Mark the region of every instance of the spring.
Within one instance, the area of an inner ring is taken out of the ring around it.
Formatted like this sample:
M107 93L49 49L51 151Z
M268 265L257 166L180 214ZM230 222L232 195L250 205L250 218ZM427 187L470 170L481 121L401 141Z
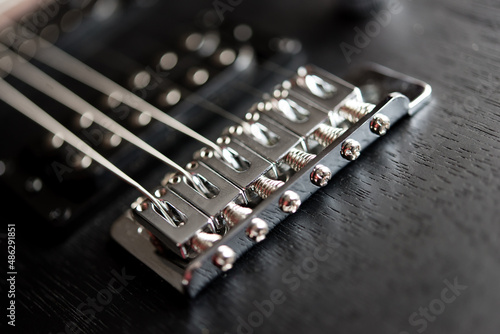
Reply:
M315 131L313 134L313 136L322 146L326 147L330 145L339 137L346 131L346 129L335 127L330 126L325 124L321 124Z
M221 240L221 236L217 234L203 232L199 232L192 238L191 239L191 248L198 253L201 253L209 248L210 248L214 245L213 244Z
M264 176L261 176L253 185L252 189L263 199L265 199L268 197L276 190L280 187L284 185L284 182L279 180L275 180L268 178Z
M349 100L344 105L339 108L339 115L344 118L353 123L358 121L373 110L375 106L374 104L353 100Z
M294 170L297 172L300 170L312 160L317 156L297 149L292 149L285 157L284 159L287 164Z
M242 220L252 213L253 210L249 208L238 205L232 202L223 210L224 211L222 213L223 217L230 227L232 227L237 224Z

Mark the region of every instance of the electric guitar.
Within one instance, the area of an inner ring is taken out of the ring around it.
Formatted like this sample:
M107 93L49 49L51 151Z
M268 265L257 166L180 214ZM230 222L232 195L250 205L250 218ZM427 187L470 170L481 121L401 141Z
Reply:
M373 320L363 305L352 302L354 295L386 308L378 292L391 296L401 283L388 283L411 278L402 273L410 246L425 227L404 227L404 222L420 221L419 204L428 205L419 184L434 188L418 171L430 161L417 152L435 155L441 148L427 149L420 127L435 105L429 105L434 77L409 61L397 63L369 57L371 45L404 15L404 5L358 1L346 4L336 2L248 4L240 0L190 4L137 1L100 0L84 2L6 3L2 14L0 99L2 103L0 177L6 200L6 228L2 244L7 250L7 314L6 329L45 333L171 332L238 333L325 331L351 316L363 320L358 327L366 329ZM441 292L422 313L418 304L398 302L413 309L396 320L394 305L383 332L418 332L432 326L439 312L468 291L468 284L457 274L463 271L444 267L440 269ZM373 273L383 281L369 282L361 273ZM383 263L389 273L381 274L376 266ZM360 64L363 58L384 64ZM429 276L422 275L414 278L414 285ZM314 300L322 301L313 309L307 309ZM333 314L319 305L333 306ZM446 137L440 130L432 136Z

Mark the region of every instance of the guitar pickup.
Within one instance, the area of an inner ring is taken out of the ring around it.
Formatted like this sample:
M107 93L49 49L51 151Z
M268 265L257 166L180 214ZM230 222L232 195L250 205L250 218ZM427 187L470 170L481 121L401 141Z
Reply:
M196 188L180 175L168 175L155 193L170 217L169 222L146 200L139 200L113 224L111 233L114 239L132 254L181 292L194 296L209 282L223 272L229 270L240 256L254 245L264 240L268 232L289 215L297 211L301 204L318 189L328 184L333 175L360 156L361 152L379 137L385 135L396 122L406 115L412 115L423 107L431 98L431 86L421 81L377 65L371 65L355 73L346 81L313 66L309 65L299 68L294 76L280 83L249 110L243 123L228 128L217 141L221 151L203 148L193 154L194 160L187 169L200 184Z

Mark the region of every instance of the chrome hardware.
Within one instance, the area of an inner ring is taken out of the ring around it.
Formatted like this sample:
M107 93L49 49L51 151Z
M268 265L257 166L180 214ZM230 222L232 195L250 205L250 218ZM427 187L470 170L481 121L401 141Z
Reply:
M290 96L304 101L314 106L323 112L328 114L332 113L335 108L344 101L354 99L361 99L361 94L360 90L351 84L320 69L310 65L299 67L296 75L290 79L283 82L282 87L288 91ZM305 82L308 78L308 83Z
M223 136L218 139L217 142L221 147L222 151L227 151L236 153L245 161L249 164L244 163L247 168L239 168L239 170L233 165L229 163L209 148L204 148L194 153L194 159L198 160L201 164L210 168L210 169L223 176L242 190L245 190L248 185L252 183L262 175L273 169L272 174L276 174L273 168L273 164L254 152L250 150L245 146L231 139L231 137Z
M300 67L297 72L298 73L297 84L303 89L308 91L312 94L323 99L331 98L337 91L336 86L328 82L321 77L315 74L310 74L306 67Z
M262 176L252 185L251 189L257 193L262 199L266 199L267 198L279 188L283 186L285 184L283 181L270 179L264 176Z
M284 160L291 168L297 172L303 168L312 160L316 157L315 155L299 150L295 149L293 149L285 156Z
M355 100L350 100L345 102L338 110L339 115L344 118L353 123L357 122L363 117L371 112L375 108L375 104L367 103Z
M284 192L282 196L280 197L279 204L282 211L286 213L295 213L298 209L300 207L301 203L300 197L296 192L288 190Z
M218 247L216 252L213 257L213 261L214 265L221 269L222 271L226 271L232 268L233 265L236 260L236 254L233 249L227 246L223 245Z
M293 133L268 117L256 111L248 112L245 118L247 122L244 126L238 126L230 127L227 131L228 135L235 141L244 146L250 149L267 160L272 163L276 163L282 159L292 147L300 146L305 149L305 140Z
M179 179L179 174L167 175L162 184L175 193L209 216L214 218L228 203L239 200L246 201L243 192L226 179L210 169L201 163L191 164L190 172L194 179L198 182L196 186L190 183L188 179L183 174Z
M161 184L165 186L154 193L165 209L172 225L146 200L140 199L134 204L132 212L128 212L114 224L112 232L114 238L138 258L177 288L193 296L222 271L230 270L237 258L256 243L263 240L271 229L288 215L297 211L302 203L320 187L326 186L334 174L359 157L362 149L368 146L404 116L421 108L430 96L430 87L422 82L380 67L372 67L365 71L371 78L369 82L361 81L360 89L320 69L304 65L296 74L251 107L242 123L230 127L218 138L216 147L207 144L193 155L194 160L185 167L191 177L189 181L185 174L177 173L167 175ZM389 92L375 99L364 100L361 92L375 82L381 92L395 82L410 96ZM188 45L197 50L197 36L193 35ZM165 251L157 252L159 244ZM211 57L220 55L216 50Z
M171 220L175 222L174 226L168 224L165 218L154 209L154 206L148 204L149 202L145 201L135 206L134 215L139 223L152 233L166 248L184 258L190 257L190 249L189 244L192 238L200 231L215 232L216 228L213 220L199 211L193 206L170 191L166 191L158 198L167 205L164 206L168 208L167 213Z
M379 115L374 116L370 123L370 129L373 133L378 135L381 136L385 135L390 128L390 119L386 116L382 114L377 114Z
M198 253L201 253L206 250L210 248L216 243L222 239L220 235L212 233L200 232L198 232L191 240L191 245L192 249Z
M284 117L290 121L296 123L302 123L306 121L310 116L310 111L304 107L300 105L295 101L289 98L281 98L283 99L276 100L275 104L274 109L278 112Z
M279 86L274 89L272 96L268 96L261 102L257 104L254 108L284 126L290 131L303 138L307 138L317 129L318 125L329 121L330 115L319 109L308 101L306 101L299 96L295 96L293 91L287 90L283 86Z
M254 218L246 230L246 233L249 238L257 242L260 242L265 239L265 238L269 231L269 227L267 223L263 220L259 218Z
M353 139L348 139L342 143L341 149L341 153L342 157L346 159L346 160L353 161L357 159L360 156L361 146L359 142Z
M347 129L334 127L325 124L321 124L316 130L313 134L313 138L320 144L325 147L331 145L334 141L345 133Z
M253 210L250 208L241 206L234 203L229 203L227 207L223 210L222 215L223 217L230 227L232 227L236 225L241 221L243 220L251 214Z
M321 164L316 166L315 167L311 173L310 178L311 182L315 185L319 187L323 187L327 185L330 180L332 176L332 172L329 168Z

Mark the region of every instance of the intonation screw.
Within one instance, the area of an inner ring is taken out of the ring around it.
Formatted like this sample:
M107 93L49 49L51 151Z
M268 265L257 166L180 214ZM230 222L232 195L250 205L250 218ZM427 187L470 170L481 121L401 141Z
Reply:
M332 174L331 170L327 167L321 164L316 166L315 167L310 176L310 179L313 184L319 187L323 187L327 185L330 180L331 180Z
M361 150L361 146L359 142L355 140L351 139L347 139L347 140L343 142L341 149L341 156L347 160L352 161L356 160L360 155Z
M238 205L232 202L228 204L228 205L223 211L222 213L223 217L230 227L232 227L236 225L241 221L251 214L253 210L249 208Z
M305 152L301 150L295 149L291 149L285 157L284 160L293 170L297 172L300 170L316 157L316 155Z
M231 269L236 259L236 253L229 247L225 245L221 245L223 246L219 246L217 250L212 259L214 265L221 269L223 271L227 271Z
M330 145L338 138L343 134L345 133L346 129L335 127L330 126L325 124L321 124L314 132L313 135L314 139L323 146L326 147Z
M256 192L262 199L266 199L268 197L275 191L279 188L284 185L284 182L279 180L274 180L266 177L262 175L252 186L252 190Z
M268 234L269 230L268 224L263 220L259 218L254 218L246 230L246 233L249 238L257 242L260 242L265 239L267 234Z
M371 120L370 125L370 130L375 134L381 136L385 135L390 128L390 119L386 115L380 114L378 114Z
M367 103L355 100L350 100L340 107L338 112L340 116L344 118L353 123L358 121L373 110L375 108L375 104Z
M294 213L297 211L301 204L300 196L296 193L293 191L288 190L284 192L280 199L279 204L282 211L286 213Z
M212 247L216 242L220 241L222 237L218 234L202 232L198 232L195 236L191 238L191 248L198 253L201 253L206 250Z

